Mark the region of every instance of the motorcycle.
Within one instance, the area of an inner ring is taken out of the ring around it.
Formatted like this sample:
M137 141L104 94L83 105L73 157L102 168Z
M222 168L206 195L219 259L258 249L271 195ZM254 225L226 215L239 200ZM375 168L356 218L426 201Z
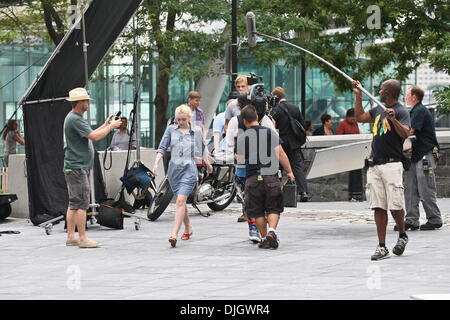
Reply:
M215 211L220 211L226 208L232 202L236 195L237 191L235 180L234 168L234 164L228 164L212 163L213 171L210 175L207 172L207 168L205 163L197 164L198 176L197 183L193 191L186 201L199 211L203 216L209 216L209 214L203 214L196 205L205 204L211 209ZM158 189L148 210L147 215L151 221L157 220L167 208L173 197L173 193L170 187L167 176L165 176Z

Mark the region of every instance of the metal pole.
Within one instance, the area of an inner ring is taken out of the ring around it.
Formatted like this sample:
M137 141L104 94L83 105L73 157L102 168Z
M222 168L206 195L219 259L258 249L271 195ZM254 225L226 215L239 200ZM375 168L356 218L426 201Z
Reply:
M84 62L85 84L85 89L89 92L89 81L88 62L88 58L87 53L89 44L86 41L86 32L85 23L84 10L81 10L82 14L82 21L81 19L82 27L83 48ZM91 203L89 206L91 209L91 217L95 216L97 204L96 203L95 193L94 176L93 167L90 171L90 177L91 195ZM88 123L91 127L91 122L90 107L87 114ZM83 6L85 0L80 0L80 5ZM91 141L88 143L92 143Z
M137 97L136 105L135 122L136 149L136 162L140 163L140 123L139 125L140 119L140 103L139 80L139 74L140 68L138 54L136 31L136 25L135 16L133 16L133 29L134 33L133 40L133 73L134 97L138 96Z
M304 119L306 119L306 67L305 60L304 56L302 56L301 61L301 111Z
M237 47L237 40L238 36L237 29L237 0L232 0L232 25L231 54L232 57L231 62L231 67L232 83L231 90L234 90L234 82L237 77L238 71Z
M297 45L291 43L287 41L259 32L255 32L257 35L266 37L273 40L276 40L289 45L298 49L316 58L326 64L332 68L351 82L355 81L349 76L345 73L332 64L327 61L314 53L303 48ZM386 108L383 104L364 88L363 87L362 85L358 85L357 87L376 103L379 106L385 110Z

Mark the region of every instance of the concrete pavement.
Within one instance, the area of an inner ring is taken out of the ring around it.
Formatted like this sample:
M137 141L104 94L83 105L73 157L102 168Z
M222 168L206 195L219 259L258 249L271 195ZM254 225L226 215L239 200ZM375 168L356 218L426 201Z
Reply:
M299 203L297 208L287 208L280 222L278 233L281 242L278 250L263 250L247 241L247 223L237 223L236 219L240 214L240 204L233 204L222 212L213 213L207 218L200 216L189 206L194 235L189 241L179 240L176 248L172 250L167 239L172 228L174 209L173 205L155 222L143 222L139 231L134 230L134 218L126 218L124 230L114 230L94 225L88 231L91 238L105 244L100 249L83 249L65 246L64 222L56 225L52 234L47 236L42 228L33 226L22 219L8 219L0 223L0 230L18 230L20 234L8 234L0 236L0 299L213 299L237 300L268 299L409 299L413 295L450 293L448 277L450 270L450 229L447 223L438 231L408 231L409 243L403 256L398 257L391 253L398 235L392 230L393 218L389 222L387 242L392 258L381 261L369 261L377 244L376 232L372 213L367 207L367 202L323 202L319 203ZM444 218L450 213L450 199L438 199ZM144 210L137 213L145 216ZM201 206L207 212L209 207Z

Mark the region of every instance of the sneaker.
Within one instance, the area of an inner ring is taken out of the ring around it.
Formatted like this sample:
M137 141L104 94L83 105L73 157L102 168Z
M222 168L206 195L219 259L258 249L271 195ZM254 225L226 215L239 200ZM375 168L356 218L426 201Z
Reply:
M270 249L271 247L267 239L265 238L264 240L263 238L258 246L259 248L264 249Z
M271 248L276 249L279 247L279 241L277 236L275 232L273 231L269 231L266 237L267 241L268 241Z
M244 214L243 214L238 218L237 222L244 222L248 221L248 217Z
M378 245L374 254L374 255L371 256L371 260L376 261L376 260L380 260L388 258L390 258L388 249L385 247L381 247Z
M250 225L249 228L249 240L253 242L254 243L260 243L261 241L261 239L259 231L257 229L256 225Z
M434 224L427 222L426 223L420 226L420 230L431 230L440 229L438 228L442 227L442 223L436 224Z
M411 231L418 230L419 228L419 226L416 226L405 222L405 231L408 231L410 229ZM398 231L398 227L399 226L395 225L393 230L396 231Z
M97 248L101 246L101 243L90 240L85 240L87 241L80 241L79 246L81 248Z
M299 193L300 198L299 196L299 198L300 200L298 201L303 202L308 202L310 199L310 197L308 193L306 192L303 192Z
M397 243L393 249L393 253L398 256L402 255L405 249L406 245L408 242L408 238L403 238L399 237Z

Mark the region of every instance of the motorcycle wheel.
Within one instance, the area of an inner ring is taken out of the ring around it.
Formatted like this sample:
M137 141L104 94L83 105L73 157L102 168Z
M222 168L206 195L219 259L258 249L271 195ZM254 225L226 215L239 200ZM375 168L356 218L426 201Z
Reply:
M159 191L155 196L152 203L148 209L147 216L151 221L155 221L160 217L167 207L171 201L173 197L173 193L170 187L168 179L165 179Z
M232 202L236 195L237 191L236 187L233 183L233 189L229 198L224 199L218 202L214 202L208 203L207 204L209 208L215 211L219 211L223 210Z

